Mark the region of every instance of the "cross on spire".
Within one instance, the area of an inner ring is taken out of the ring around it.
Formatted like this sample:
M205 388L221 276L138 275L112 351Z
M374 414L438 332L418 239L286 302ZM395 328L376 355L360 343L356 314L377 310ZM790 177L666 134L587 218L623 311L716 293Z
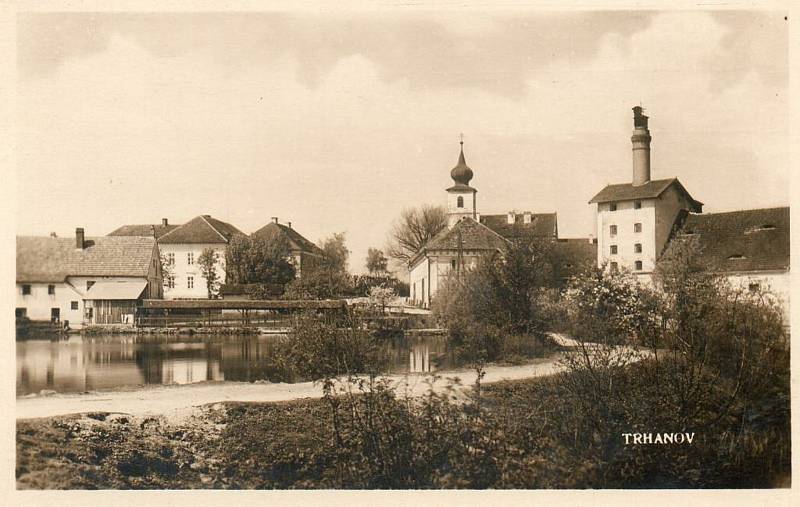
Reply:
M460 144L463 148L464 141L463 140L464 137L463 132L459 134L460 140Z

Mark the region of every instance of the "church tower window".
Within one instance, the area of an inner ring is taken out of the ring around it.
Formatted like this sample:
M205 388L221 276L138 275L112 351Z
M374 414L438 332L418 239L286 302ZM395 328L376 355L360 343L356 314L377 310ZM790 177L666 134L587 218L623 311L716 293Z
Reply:
M462 208L464 207L464 203L463 196L458 196L457 201L457 206L458 208Z

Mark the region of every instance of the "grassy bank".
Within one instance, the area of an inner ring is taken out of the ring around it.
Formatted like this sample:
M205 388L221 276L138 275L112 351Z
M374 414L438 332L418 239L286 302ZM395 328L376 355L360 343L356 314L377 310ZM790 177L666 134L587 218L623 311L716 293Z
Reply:
M478 409L474 403L453 403L441 397L412 401L379 391L351 398L360 406L349 407L345 398L337 410L339 432L333 431L333 412L327 400L304 400L280 403L226 403L205 407L202 414L172 426L160 419L101 414L19 421L17 429L17 488L463 488L666 488L675 487L744 488L787 487L790 481L790 446L788 378L757 406L748 408L746 419L722 418L697 428L647 427L634 414L657 410L659 401L649 398L634 364L630 370L619 406L609 406L597 425L563 387L572 374L484 385ZM624 445L623 431L690 431L697 435L691 445ZM348 416L352 408L367 418L357 421Z

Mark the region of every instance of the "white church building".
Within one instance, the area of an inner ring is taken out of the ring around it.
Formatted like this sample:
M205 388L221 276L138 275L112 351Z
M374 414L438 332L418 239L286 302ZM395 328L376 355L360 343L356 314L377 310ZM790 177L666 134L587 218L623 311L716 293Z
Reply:
M410 300L412 304L428 308L438 290L452 271L475 268L480 257L495 252L502 252L513 238L523 234L544 238L555 242L566 260L560 272L565 275L577 270L581 265L594 261L596 246L590 239L558 239L557 213L538 213L510 211L504 214L482 215L477 210L477 190L469 185L474 175L472 170L466 163L462 143L457 165L449 172L454 184L447 189L447 227L429 241L409 262Z

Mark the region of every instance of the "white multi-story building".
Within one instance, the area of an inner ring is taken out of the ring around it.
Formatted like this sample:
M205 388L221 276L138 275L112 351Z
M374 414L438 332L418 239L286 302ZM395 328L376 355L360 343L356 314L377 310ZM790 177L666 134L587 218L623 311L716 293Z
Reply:
M163 261L165 262L164 295L165 299L183 299L208 298L208 292L205 279L202 274L198 260L205 249L212 249L217 254L217 262L215 268L219 285L225 284L226 275L225 265L227 245L234 234L244 234L234 226L216 219L208 215L201 215L181 225L170 225L165 217L160 224L124 225L109 234L109 236L144 236L157 238Z
M225 283L226 275L225 263L227 245L234 234L244 234L232 225L213 218L209 215L201 215L163 234L158 239L160 249L168 268L169 275L165 282L164 295L165 299L208 298L208 291L206 281L198 261L204 250L211 249L216 255L217 261L215 267L217 281L220 285Z
M788 313L789 291L790 241L789 208L754 209L717 213L702 213L703 203L694 199L676 178L651 180L650 161L650 147L651 137L648 125L648 117L642 114L642 107L633 107L634 127L632 138L633 158L633 175L630 183L608 185L592 198L590 203L597 204L596 219L598 245L597 252L597 264L608 269L626 269L649 281L659 261L675 238L691 236L697 241L705 268L723 275L733 284L751 289L768 288L783 302L784 310Z

